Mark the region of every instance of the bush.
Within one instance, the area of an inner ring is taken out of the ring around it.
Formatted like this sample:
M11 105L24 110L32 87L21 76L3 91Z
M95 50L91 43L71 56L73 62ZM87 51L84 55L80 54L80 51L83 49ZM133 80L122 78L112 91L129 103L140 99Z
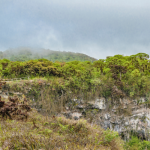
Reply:
M139 139L137 138L139 137L132 136L130 140L129 141L125 143L125 148L129 150L150 150L150 141L144 141L146 140L143 141Z

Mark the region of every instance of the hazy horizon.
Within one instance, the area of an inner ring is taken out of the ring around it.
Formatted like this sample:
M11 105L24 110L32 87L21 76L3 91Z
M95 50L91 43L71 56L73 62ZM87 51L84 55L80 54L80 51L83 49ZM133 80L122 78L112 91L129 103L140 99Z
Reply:
M92 1L88 0L78 1L80 0L72 1L64 0L63 2L59 0L42 0L44 1L36 0L31 1L27 0L12 0L0 0L0 17L1 21L0 26L0 50L3 51L12 48L24 47L28 47L36 49L40 48L53 50L56 51L66 51L71 52L82 53L88 55L97 59L106 58L106 56L112 56L117 54L126 55L130 55L140 53L145 53L150 54L150 18L149 20L150 12L150 1L146 0L145 1L137 0L124 1L114 0L115 1L107 0L96 0Z

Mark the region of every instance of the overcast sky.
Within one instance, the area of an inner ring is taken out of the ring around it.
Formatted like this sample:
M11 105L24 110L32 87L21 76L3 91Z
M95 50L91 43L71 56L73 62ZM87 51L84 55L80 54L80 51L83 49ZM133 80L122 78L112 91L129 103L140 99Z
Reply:
M0 0L0 50L5 50L10 48L27 47L38 48L42 48L54 50L78 52L84 53L98 59L103 58L117 54L129 55L139 53L137 52L142 52L150 54L150 0L128 0L124 1L118 0Z

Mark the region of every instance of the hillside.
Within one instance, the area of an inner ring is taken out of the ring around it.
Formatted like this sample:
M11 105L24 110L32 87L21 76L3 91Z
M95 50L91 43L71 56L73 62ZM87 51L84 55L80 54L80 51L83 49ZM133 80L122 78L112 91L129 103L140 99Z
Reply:
M42 114L46 114L49 116L57 116L60 114L75 120L86 119L88 123L92 126L96 124L107 131L107 128L114 131L117 131L122 139L127 140L126 146L130 150L139 150L150 149L150 141L149 143L150 135L149 133L150 121L149 115L150 111L150 63L149 55L144 53L138 53L138 54L129 56L117 55L96 61L92 63L88 61L83 62L79 61L63 62L53 62L46 59L40 59L25 61L26 62L11 61L6 59L0 60L0 77L10 85L2 88L4 89L0 93L3 98L10 96L16 96L12 94L14 93L18 95L25 95L29 102L31 101L31 105L37 109ZM64 130L66 128L60 125ZM20 80L22 78L25 80Z
M39 59L44 58L49 60L53 62L57 61L62 62L67 62L76 60L81 61L88 61L92 62L96 60L96 59L89 56L81 53L68 52L62 51L64 52L58 51L56 51L44 49L39 49L23 48L20 48L16 49L9 49L5 51L2 52L1 50L0 55L0 59L4 59L4 58L8 59L12 61L27 61L33 59Z
M108 105L105 109L100 106L99 102L97 102L93 105L92 99L89 101L77 99L73 99L78 95L74 95L71 93L65 93L60 97L59 89L58 89L56 81L47 81L43 79L36 79L32 80L25 80L0 82L1 87L0 96L0 148L6 149L27 150L33 149L38 150L42 148L42 150L61 149L72 150L70 149L85 150L104 150L102 149L109 150L150 150L150 142L133 137L126 142L123 142L120 138L126 138L125 135L123 137L123 132L116 131L115 129L120 121L122 125L120 127L125 125L126 129L129 129L129 126L126 126L119 118L119 114L114 115L112 116L111 110L106 108L110 107L108 102L103 105ZM143 115L143 117L132 115L131 118L131 125L136 120L141 120L145 118L144 124L147 120ZM110 130L108 126L110 120L112 125ZM141 132L136 136L140 136ZM135 120L133 120L133 116L135 117ZM116 118L116 121L112 120ZM130 133L125 131L127 134ZM58 82L60 83L60 79ZM111 115L110 117L109 112Z
M93 150L111 150L109 149L116 150L123 150L123 142L120 138L117 132L114 132L110 130L105 131L101 128L95 125L88 124L86 120L82 119L80 121L67 119L62 116L46 116L48 115L43 116L37 112L37 110L29 106L28 101L24 96L18 98L17 96L11 97L2 97L0 93L0 149L19 150L54 150L60 149L67 150L86 150L84 149ZM1 85L5 87L6 82L0 82L0 89L2 89Z

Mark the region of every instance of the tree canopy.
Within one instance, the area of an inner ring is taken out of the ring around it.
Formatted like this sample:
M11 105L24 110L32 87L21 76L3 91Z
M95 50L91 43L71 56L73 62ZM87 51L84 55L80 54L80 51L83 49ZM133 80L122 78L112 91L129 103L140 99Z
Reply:
M93 91L100 90L99 95L107 97L111 96L119 98L126 96L132 97L137 96L145 96L149 94L150 88L150 64L149 55L144 53L137 53L139 54L129 56L117 55L110 57L105 58L107 59L101 59L93 62L89 61L84 61L84 62L77 60L66 62L55 61L55 62L50 61L47 59L43 58L25 61L24 62L20 61L11 61L7 59L0 59L0 74L1 78L6 78L29 77L33 77L60 78L64 80L65 86L73 89L84 90L87 92L92 90Z

